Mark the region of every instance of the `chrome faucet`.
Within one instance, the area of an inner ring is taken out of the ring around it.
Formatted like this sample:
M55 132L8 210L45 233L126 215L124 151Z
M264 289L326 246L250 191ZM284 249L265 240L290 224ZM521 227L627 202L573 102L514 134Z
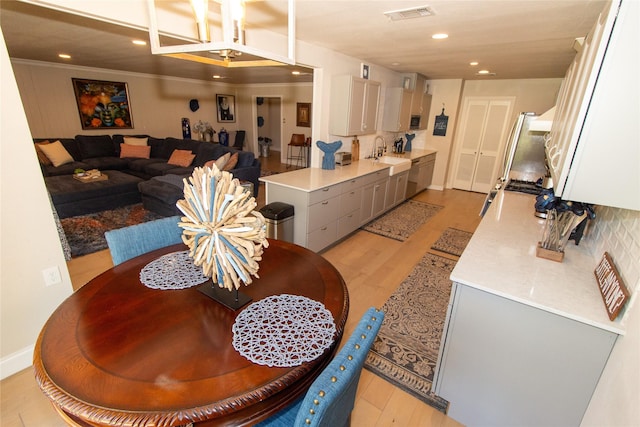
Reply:
M385 139L381 136L377 135L374 140L373 150L372 154L372 158L376 159L383 156L387 149L386 143ZM378 141L382 139L382 144L379 148L378 146Z

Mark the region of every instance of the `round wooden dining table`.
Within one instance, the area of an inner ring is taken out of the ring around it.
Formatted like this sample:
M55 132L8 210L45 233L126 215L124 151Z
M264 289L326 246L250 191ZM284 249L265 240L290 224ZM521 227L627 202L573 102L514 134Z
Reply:
M343 333L349 306L348 292L342 276L328 261L308 249L283 241L269 240L269 247L265 249L258 273L260 277L240 290L255 302L269 296L287 294L303 296L323 304L333 317L337 335L330 347L315 360L292 367L271 367L251 362L234 349L232 327L238 315L246 306L235 311L226 307L193 287L180 290L156 290L143 285L140 279L141 268L165 254L186 250L181 244L153 251L120 264L98 276L79 289L59 306L41 330L34 352L34 368L37 381L56 409L68 422L84 426L148 425L161 426L238 426L251 425L279 411L302 395L335 354Z

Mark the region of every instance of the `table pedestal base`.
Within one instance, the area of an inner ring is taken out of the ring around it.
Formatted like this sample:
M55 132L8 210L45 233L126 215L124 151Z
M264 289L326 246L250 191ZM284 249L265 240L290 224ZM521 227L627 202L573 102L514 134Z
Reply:
M247 295L242 293L237 290L234 292L225 288L221 288L209 280L203 284L198 286L197 290L225 306L233 310L237 310L250 302L253 299Z

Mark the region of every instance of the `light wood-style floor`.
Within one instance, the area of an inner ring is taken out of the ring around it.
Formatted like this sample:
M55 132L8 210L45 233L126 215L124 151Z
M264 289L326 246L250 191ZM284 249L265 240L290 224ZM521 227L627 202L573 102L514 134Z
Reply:
M445 207L404 243L359 230L321 254L343 274L350 293L350 310L344 337L348 337L359 319L369 306L381 307L390 295L410 272L413 267L446 228L451 227L473 232L480 221L478 213L484 200L483 194L454 190L437 191L427 190L413 197L418 200ZM422 426L446 427L459 426L457 422L365 369L361 377L351 425L355 427ZM31 369L26 369L0 382L1 404L0 426L5 427L52 427L65 425L37 386ZM112 266L108 249L71 260L68 265L74 289L78 289L89 280ZM263 169L278 171L292 170L279 163L279 152L272 152L268 159L260 158ZM258 200L258 208L264 205L264 192L262 188Z

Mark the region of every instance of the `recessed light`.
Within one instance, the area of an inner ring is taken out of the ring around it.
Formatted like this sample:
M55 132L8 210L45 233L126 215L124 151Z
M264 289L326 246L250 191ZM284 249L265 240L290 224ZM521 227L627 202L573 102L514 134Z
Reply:
M143 40L135 39L136 40L132 40L132 43L136 45L142 46L146 46L147 44L147 42Z
M479 63L480 62L474 61L473 61L468 64L471 66L477 66Z
M299 71L292 71L291 74L294 75L299 75L302 73Z
M63 59L71 59L71 55L62 53L61 53L57 55L59 56L59 57Z
M490 71L488 70L482 70L478 71L478 74L490 74Z
M445 39L449 37L448 34L442 33L435 33L437 34L433 34L432 37L434 39Z
M390 64L393 66L398 66L401 64L398 62L394 62Z
M219 75L213 75L212 78L215 79L220 79L223 77Z

